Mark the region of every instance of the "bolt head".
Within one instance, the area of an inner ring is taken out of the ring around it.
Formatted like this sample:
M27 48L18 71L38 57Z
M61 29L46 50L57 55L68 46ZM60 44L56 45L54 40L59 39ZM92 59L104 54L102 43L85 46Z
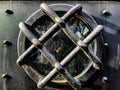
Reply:
M108 47L108 43L105 42L104 45L106 47Z
M4 46L12 46L12 43L10 41L6 40L3 41Z
M120 26L118 29L118 32L120 32Z
M5 9L5 12L8 14L14 14L14 12L13 11L9 9Z
M108 78L105 76L102 77L102 82L104 83L108 83Z
M13 78L11 76L6 73L2 75L2 79L3 78L7 80Z
M106 16L110 16L111 14L108 10L104 10L103 9L102 14Z

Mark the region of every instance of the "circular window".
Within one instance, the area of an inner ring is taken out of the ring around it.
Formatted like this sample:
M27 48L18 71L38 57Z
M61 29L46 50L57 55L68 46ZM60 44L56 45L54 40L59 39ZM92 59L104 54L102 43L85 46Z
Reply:
M22 66L29 76L36 82L43 78L48 74L49 74L52 69L54 69L54 68L47 60L43 54L36 49L34 49L27 59L28 59L28 62L23 65ZM45 41L44 46L48 49L51 54L55 56L55 57L60 63L76 46L66 35L61 29L62 28L56 28L57 32L56 33L52 35L52 37ZM84 40L92 31L97 25L97 24L94 20L90 15L83 11L80 13L76 13L72 16L71 16L69 20L66 21L67 24L75 35L81 40ZM72 61L67 65L65 67L72 76L82 81L86 81L89 77L91 77L95 71L96 70L92 68L92 61L88 59L86 55L81 51L79 51L74 57ZM54 22L46 15L40 10L38 10L26 20L26 22L31 28L31 32L38 38L40 38L48 29L54 25ZM21 31L18 38L18 54L19 56L32 45L32 44ZM100 58L101 58L102 54L102 35L99 35L95 40L90 43L88 47ZM72 6L67 4L55 4L50 6L61 18ZM53 86L51 87L63 88L62 86L66 87L67 86L66 81L61 74L58 74L48 85ZM82 78L84 77L85 79Z

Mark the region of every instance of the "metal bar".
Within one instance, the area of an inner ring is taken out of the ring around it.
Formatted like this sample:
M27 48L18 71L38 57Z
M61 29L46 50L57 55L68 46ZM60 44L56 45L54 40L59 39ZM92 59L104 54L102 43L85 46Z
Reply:
M59 27L57 23L55 23L52 27L43 34L39 39L39 40L43 45L51 36L52 38L52 35L56 34L54 33L58 31ZM33 45L29 47L18 59L16 63L21 66L21 65L25 64L26 60L26 59L31 53L33 49L35 49L34 45ZM62 19L66 21L68 19L75 13L78 11L81 11L82 9L82 7L78 4L76 5L69 10L62 18Z
M40 7L43 11L43 13L44 11L46 15L47 14L54 22L58 24L69 38L75 43L79 40L76 38L79 38L75 35L74 34L67 25L68 24L65 24L64 20L59 17L47 4L43 3L40 5ZM71 37L72 35L72 39ZM66 29L67 29L67 30L66 31Z
M80 51L82 49L78 45L60 63L64 67L71 62L74 57L78 53L78 51ZM101 32L102 29L101 25L100 27L99 26L95 28L86 38L82 41L85 42L87 44L89 43L89 41L93 40ZM57 72L55 68L44 79L38 82L38 86L43 87L44 85L51 80L56 77L55 76L56 76ZM89 51L90 52L90 54L94 54L91 51ZM93 64L93 65L96 65L96 64ZM98 59L96 56L95 57ZM99 27L99 28L98 27ZM96 30L97 29L97 30ZM90 39L89 39L90 38ZM95 66L96 67L96 66Z
M79 80L75 80L72 76L65 68L60 65L59 61L57 61L55 57L47 50L48 49L44 47L46 46L41 45L40 41L36 38L32 32L31 33L27 25L23 23L20 23L19 26L21 30L33 44L35 47L39 49L39 50L51 64L55 67L58 72L60 72L60 74L62 74L64 78L68 80L68 82L75 90L79 90L81 87L81 82L80 84Z
M87 44L87 45L97 37L101 31L102 31L103 27L102 25L98 25L87 37L82 41Z
M74 57L78 52L80 48L79 47L78 45L77 47L72 50L60 63L63 67L67 65L67 64L71 62ZM54 68L47 76L46 75L44 79L39 81L38 84L38 86L42 88L43 86L44 88L44 85L54 78L55 78L56 74L57 74L57 70Z
M27 24L23 23L22 21L20 24L19 22L19 27L20 29L28 38L34 45L40 48L42 48L42 43L37 39L35 38L37 38L34 34L33 35L31 31L30 33L30 29L28 25L27 27Z
M93 52L89 49L88 52L86 49L87 48L89 48L84 44L87 44L80 40L79 39L71 30L68 26L69 25L65 24L65 22L51 9L47 4L43 3L44 4L40 4L42 5L40 6L43 11L55 22L59 25L68 37L77 45L79 42L79 45L82 50L86 55L89 59L93 61L95 67L93 68L100 69L102 65L102 62L98 59L100 58L95 58L98 56L94 57L95 55L95 54L90 52ZM90 40L89 42L89 44L91 40L92 40L95 38L91 36L94 35L94 32L92 35L90 33L89 37L85 40ZM95 30L101 31L103 29L102 25L98 25ZM95 37L99 34L97 33L96 35L95 33ZM88 39L89 38L91 39ZM86 47L85 48L83 47ZM97 66L99 67L96 67Z

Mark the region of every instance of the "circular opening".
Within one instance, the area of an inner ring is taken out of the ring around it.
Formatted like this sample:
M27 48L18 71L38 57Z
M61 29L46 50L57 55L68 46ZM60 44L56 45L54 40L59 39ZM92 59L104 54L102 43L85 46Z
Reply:
M73 50L76 46L64 33L60 28L57 32L44 44L46 48L50 51L50 53L54 55L56 59L60 62ZM92 62L86 57L82 51L80 51L75 57L72 61L71 63L64 67L71 73L71 75L78 78L79 77L83 74L89 69L92 64ZM91 28L89 24L85 21L81 19L80 18L80 17L73 16L67 21L66 22L72 31L77 35L79 39L83 40L91 31ZM34 69L38 71L41 75L45 76L54 68L47 60L39 51L34 51L34 53L30 56L31 60L30 62L29 62ZM37 37L38 38L46 32L54 23L48 16L45 15L40 18L31 26L32 30L32 31ZM63 76L59 74L54 78L53 82L63 82L67 81L62 77ZM89 46L90 49L91 47L91 50L95 51L96 47L96 41L93 41ZM31 43L26 37L25 44L25 49L27 49L31 44ZM64 15L65 12L57 12L57 13L60 17Z

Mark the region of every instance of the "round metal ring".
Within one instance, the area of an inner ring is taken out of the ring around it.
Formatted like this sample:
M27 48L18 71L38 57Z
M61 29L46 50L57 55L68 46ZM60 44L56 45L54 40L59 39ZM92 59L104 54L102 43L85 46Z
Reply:
M86 24L89 29L92 30L97 26L97 24L95 20L87 13L84 11L83 11L79 14L75 14L76 17L81 21ZM22 65L22 66L25 71L30 77L31 78L37 83L39 79L40 80L41 78L41 81L43 77L44 79L44 76L38 72L35 68L35 67L32 66L28 64L24 64L26 65ZM78 75L74 78L77 78L82 81L84 82L88 80L95 72L96 71L93 67L92 69L92 61L81 73L81 74ZM26 42L25 44L26 40L26 36L20 31L18 38L17 48L18 50L18 56L20 56L25 50ZM95 42L96 41L94 50L94 54L95 52L96 54L100 59L102 58L102 54L103 50L102 49L102 45L103 41L102 34L101 34L96 38ZM43 16L46 15L40 10L37 11L30 16L25 22L26 23L31 26ZM60 4L53 4L49 6L53 9L53 10L57 12L57 11L66 12L73 6L68 4L58 3ZM51 86L56 88L60 88L62 87L63 89L63 86L67 88L67 85L65 80L58 81L52 80L52 82L48 83L48 86Z

